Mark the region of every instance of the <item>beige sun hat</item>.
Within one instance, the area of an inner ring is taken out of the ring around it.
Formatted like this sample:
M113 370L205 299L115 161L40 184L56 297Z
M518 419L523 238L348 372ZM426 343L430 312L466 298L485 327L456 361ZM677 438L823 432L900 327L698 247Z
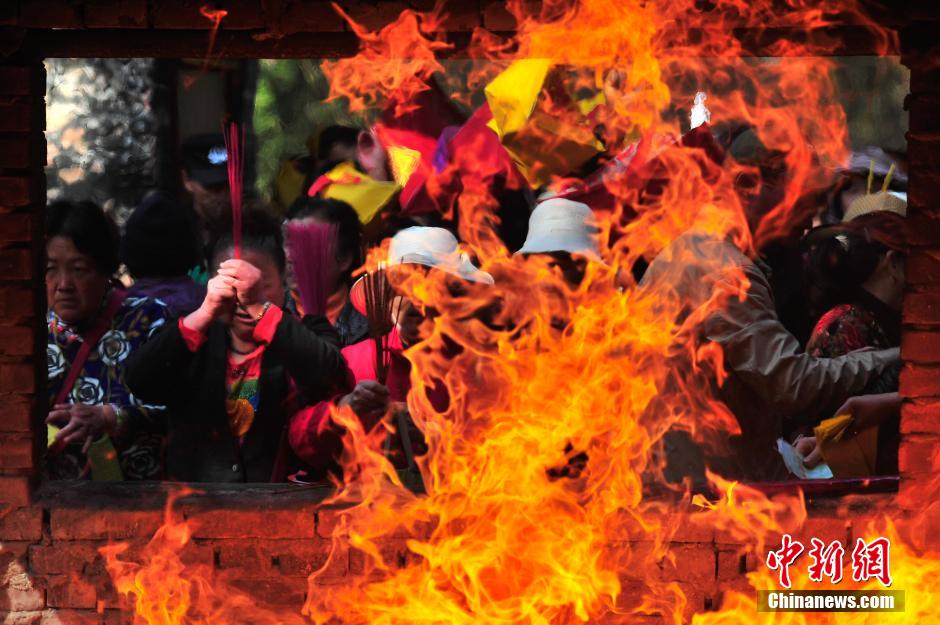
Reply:
M842 222L847 223L861 216L882 211L893 212L905 218L907 205L906 200L887 190L896 166L892 163L883 182L881 191L871 194L871 189L875 168L875 161L870 161L867 189L867 193L855 199L846 210Z
M390 242L386 267L407 264L416 264L438 269L469 282L493 285L494 281L492 276L476 267L465 254L459 250L458 241L452 233L444 228L415 226L400 231L394 235ZM365 314L365 298L364 277L360 277L350 289L350 301L359 312Z
M550 198L536 205L530 217L526 242L515 254L531 254L557 252L564 252L580 255L595 261L602 262L599 251L598 236L600 232L593 212L586 204L562 198Z
M907 204L903 199L892 193L887 191L881 191L876 193L863 195L856 198L849 206L846 210L842 220L844 224L861 216L876 212L885 211L895 213L906 218L906 212Z

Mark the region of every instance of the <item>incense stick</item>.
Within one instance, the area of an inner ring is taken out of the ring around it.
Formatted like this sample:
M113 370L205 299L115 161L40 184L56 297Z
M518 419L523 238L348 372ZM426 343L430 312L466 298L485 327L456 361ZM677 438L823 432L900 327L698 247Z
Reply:
M326 315L328 299L333 289L337 272L335 256L338 239L338 227L334 224L330 224L296 221L290 221L287 225L288 252L295 281L299 292L304 314Z
M223 124L223 134L227 155L227 168L230 193L232 214L233 244L234 258L241 259L242 219L243 163L244 135L244 129L239 127L235 122L230 122L227 126Z
M388 336L394 326L392 318L392 307L395 297L394 292L387 278L385 268L381 268L364 276L364 289L366 313L370 336L374 343L376 354L376 361L375 372L377 381L382 385L386 383L390 361L390 351L388 341Z

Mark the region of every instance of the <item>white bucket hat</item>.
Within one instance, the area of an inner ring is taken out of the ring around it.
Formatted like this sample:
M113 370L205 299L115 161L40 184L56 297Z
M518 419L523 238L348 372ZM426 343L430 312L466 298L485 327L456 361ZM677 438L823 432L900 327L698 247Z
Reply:
M557 252L564 252L581 255L593 261L602 262L599 252L598 236L599 232L593 212L586 204L562 198L550 198L536 205L530 217L526 242L515 254L527 254Z
M445 228L414 226L400 231L391 239L386 267L405 264L416 264L438 269L467 281L472 282L493 285L495 281L491 275L474 266L466 254L459 251L457 238ZM350 299L354 307L365 315L364 277L360 277L352 287L350 293Z

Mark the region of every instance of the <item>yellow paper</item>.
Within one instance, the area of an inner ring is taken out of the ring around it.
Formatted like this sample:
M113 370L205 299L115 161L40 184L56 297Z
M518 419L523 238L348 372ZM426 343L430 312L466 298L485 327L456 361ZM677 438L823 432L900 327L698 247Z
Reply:
M514 62L485 87L485 95L493 116L493 128L500 137L519 131L525 124L534 109L552 62L547 59L521 59Z
M389 181L378 181L355 169L352 163L345 162L338 165L325 175L334 182L322 191L322 197L344 201L351 205L356 212L362 224L368 224L401 188L397 183Z
M387 148L390 167L394 178L398 185L404 187L412 175L417 169L421 159L421 153L416 150L401 146L391 146Z
M875 474L877 448L878 426L874 426L861 431L855 436L848 436L848 430L853 420L850 415L837 415L823 421L815 429L815 436L823 458L831 469L835 478L867 477Z

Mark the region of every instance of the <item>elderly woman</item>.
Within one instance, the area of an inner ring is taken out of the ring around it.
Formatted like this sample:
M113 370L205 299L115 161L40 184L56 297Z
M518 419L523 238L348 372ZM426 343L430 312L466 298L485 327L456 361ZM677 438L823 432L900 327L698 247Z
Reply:
M46 229L46 276L48 339L47 354L50 409L47 418L50 451L47 457L47 471L52 479L91 477L95 479L152 479L160 476L160 438L156 433L164 416L162 407L147 406L136 400L125 384L124 366L127 357L166 321L165 306L149 298L128 298L113 277L118 268L119 235L116 226L99 207L89 202L55 202L48 207Z

